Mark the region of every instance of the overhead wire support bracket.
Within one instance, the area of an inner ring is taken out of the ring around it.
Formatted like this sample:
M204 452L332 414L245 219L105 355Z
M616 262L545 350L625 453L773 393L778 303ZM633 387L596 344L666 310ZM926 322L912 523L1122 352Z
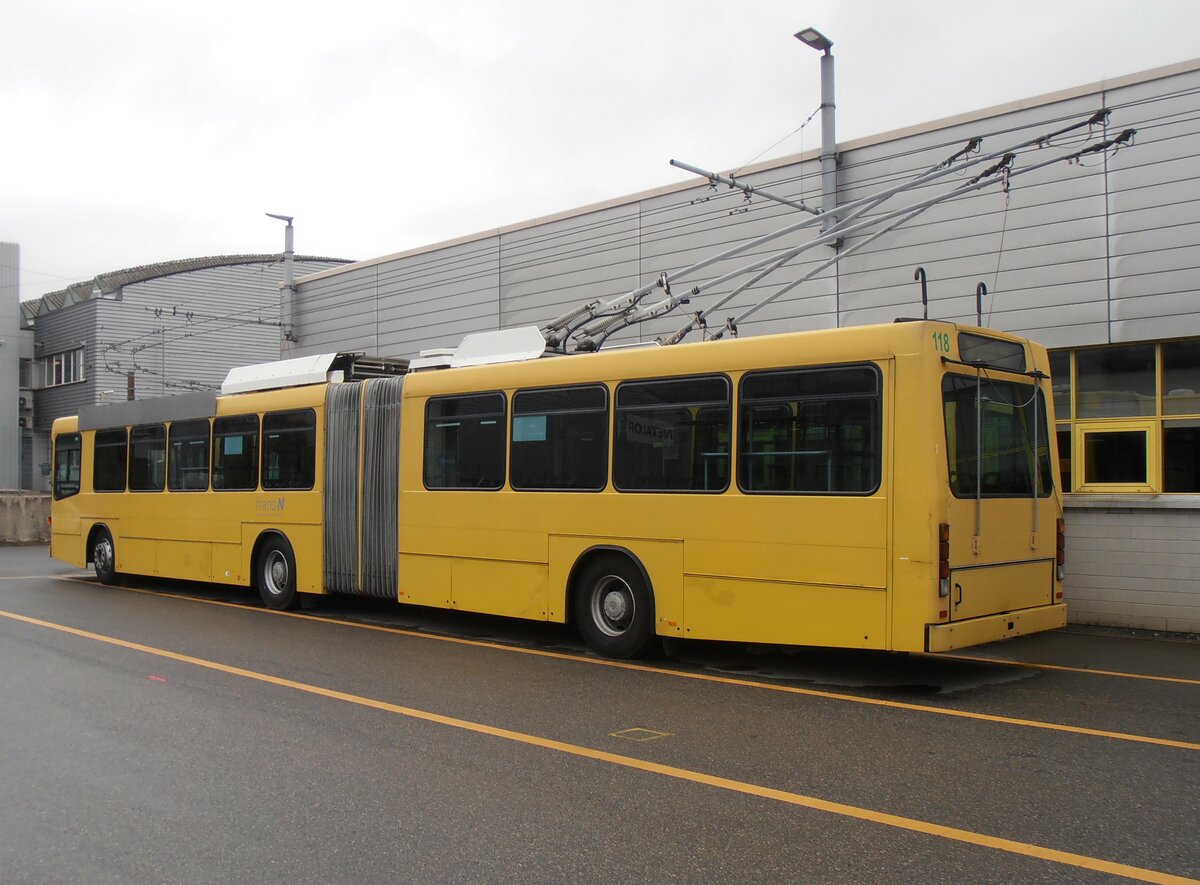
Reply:
M774 271L807 249L901 217L906 221L935 203L955 198L990 183L990 177L1003 170L1005 187L1011 177L1062 160L1077 159L1078 153L1012 172L1011 167L1017 152L1028 147L1041 146L1053 138L1107 118L1107 111L1098 111L1090 117L1001 150L978 155L983 139L975 137L949 157L911 179L838 207L838 221L821 235L798 247L757 260L747 265L691 288L692 296L738 276L770 265L766 273ZM596 350L605 339L622 327L668 312L683 301L673 297L639 312L633 309L660 284L658 280L606 301L593 300L561 316L543 328L549 349L568 353L567 345L581 326L584 337L576 340L576 350ZM914 189L936 179L997 158L998 162L964 184L928 201L851 224L851 220L882 204L896 194ZM821 222L820 212L813 217L789 224L777 230L738 244L671 273L674 278L684 278L727 258L737 255L776 239ZM1098 151L1131 140L1134 130L1127 130L1117 138L1088 148L1087 152ZM677 343L696 323L690 324L662 343ZM777 293L736 319L738 321L778 297ZM705 170L696 169L696 174L708 176ZM712 308L701 313L706 317Z
M731 189L737 189L749 196L755 194L778 203L815 215L820 215L823 210L810 207L802 201L798 201L777 195L757 187L720 174L703 169L671 158L670 165L706 178L714 185L718 183L725 184Z

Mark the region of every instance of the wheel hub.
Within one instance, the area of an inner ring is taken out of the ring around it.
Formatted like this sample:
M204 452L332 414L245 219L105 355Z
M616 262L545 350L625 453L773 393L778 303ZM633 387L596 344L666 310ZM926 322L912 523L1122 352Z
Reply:
M612 590L605 595L603 602L603 610L605 615L610 621L620 623L627 617L629 606L626 596L618 590Z

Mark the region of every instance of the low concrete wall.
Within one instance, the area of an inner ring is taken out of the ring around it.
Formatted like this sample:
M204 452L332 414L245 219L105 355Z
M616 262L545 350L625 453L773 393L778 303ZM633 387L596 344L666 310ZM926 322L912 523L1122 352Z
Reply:
M1090 497L1071 495L1066 500L1067 545L1065 596L1071 623L1177 632L1200 633L1200 496L1150 496Z
M50 512L50 497L46 494L15 492L0 492L0 544L9 543L45 543L49 541L49 528L47 522Z

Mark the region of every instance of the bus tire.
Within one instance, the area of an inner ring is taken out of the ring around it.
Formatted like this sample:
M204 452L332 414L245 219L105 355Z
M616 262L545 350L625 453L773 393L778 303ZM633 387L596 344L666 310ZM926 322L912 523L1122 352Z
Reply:
M111 534L107 528L101 526L93 534L91 548L91 558L97 579L103 584L110 585L117 583L118 576L115 565L115 547Z
M257 584L261 599L267 607L277 610L291 610L298 606L300 597L296 589L296 571L294 555L289 543L281 536L271 535L264 539L257 558L256 570Z
M577 576L574 595L576 624L586 644L602 656L614 658L632 658L648 654L657 639L654 629L655 620L653 602L647 579L637 564L627 557L619 554L604 554L589 561Z

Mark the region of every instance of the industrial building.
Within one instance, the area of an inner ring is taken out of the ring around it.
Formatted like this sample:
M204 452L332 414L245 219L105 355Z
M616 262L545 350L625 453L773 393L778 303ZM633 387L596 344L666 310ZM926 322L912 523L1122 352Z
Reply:
M837 145L836 204L845 206L938 166L982 136L982 154L1012 146L1015 159L990 186L932 206L908 224L869 243L848 234L839 246L844 258L822 270L834 249L821 246L787 267L784 280L813 277L737 324L740 336L891 321L923 312L916 267L928 277L928 315L1027 335L1051 348L1069 538L1068 600L1074 622L1200 633L1200 220L1200 60L1051 94ZM797 208L701 178L480 234L329 269L299 279L286 313L295 323L285 357L351 349L393 357L413 357L426 348L455 345L466 333L544 323L576 305L625 293L729 246L778 229L802 214ZM806 206L821 202L820 161L816 151L739 169L736 179ZM689 315L679 311L620 331L612 342L649 341L678 329ZM773 292L779 277L746 289L709 320L718 326ZM757 256L804 242L811 234L801 230L753 253ZM743 258L721 261L696 280L721 274ZM910 192L910 201L933 195L933 184ZM706 307L699 297L688 311Z
M259 254L193 258L113 271L18 305L27 354L18 362L8 343L0 347L0 375L5 385L0 397L0 450L13 477L11 488L47 490L49 430L55 417L77 414L81 407L105 402L156 397L192 390L217 389L230 367L279 359L281 343L280 287L285 278L283 256ZM8 339L8 325L17 331L16 247L12 246L3 265L14 268L0 305L1 338ZM295 272L309 275L348 263L341 259L295 256ZM13 447L3 444L11 436Z

